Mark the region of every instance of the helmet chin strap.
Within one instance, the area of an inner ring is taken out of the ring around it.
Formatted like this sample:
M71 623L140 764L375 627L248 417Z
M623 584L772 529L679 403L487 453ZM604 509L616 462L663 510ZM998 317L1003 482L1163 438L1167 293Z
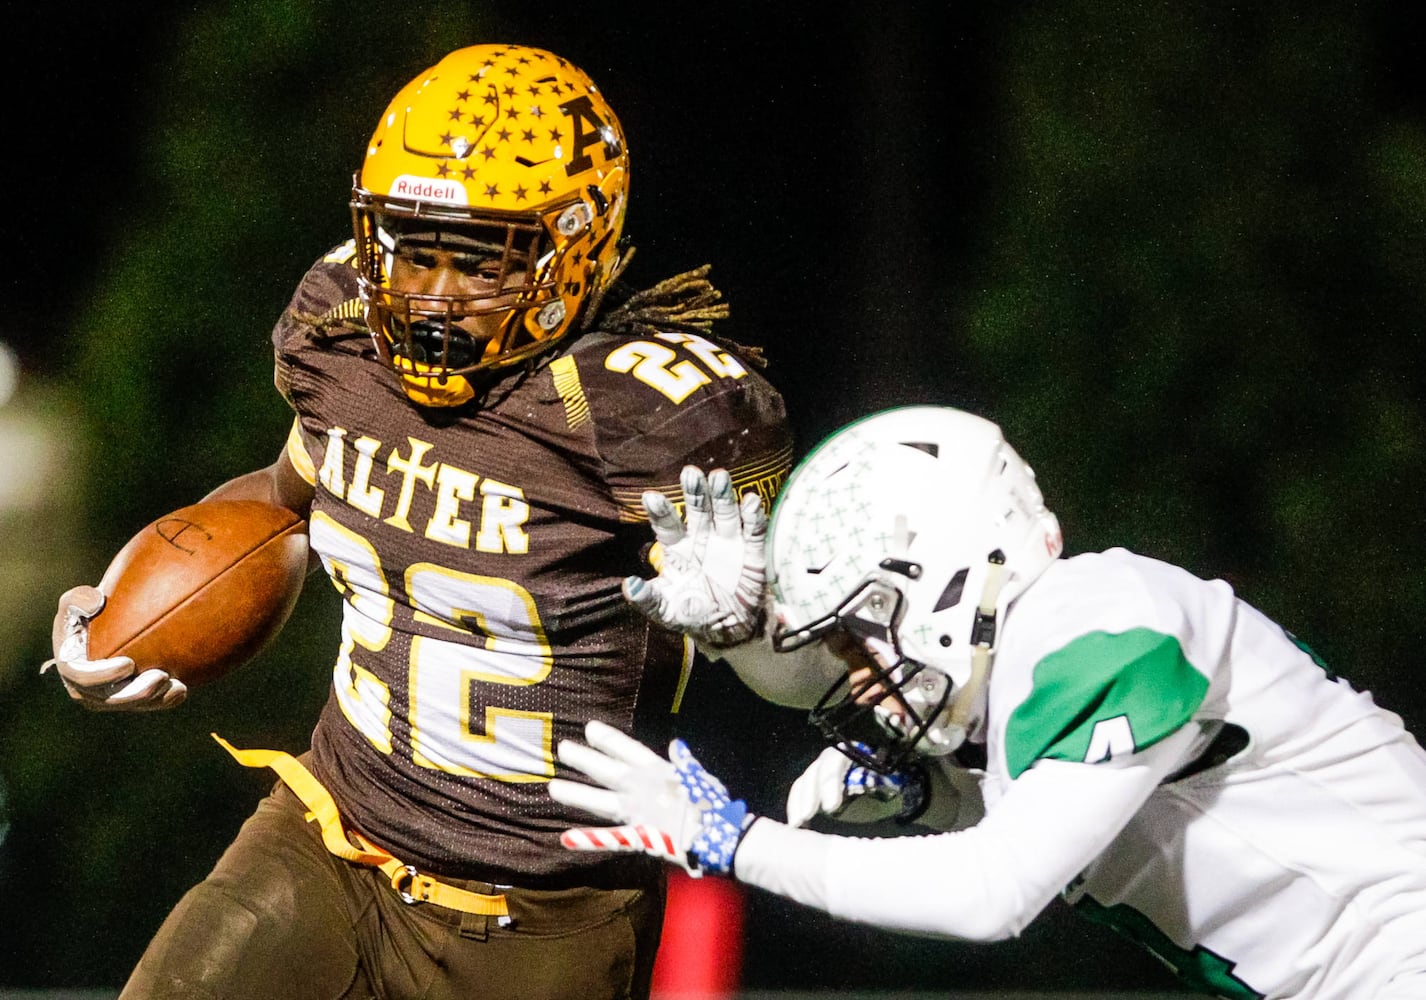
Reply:
M1003 583L1005 555L997 548L988 557L989 568L978 609L972 626L971 639L973 645L970 676L957 694L950 708L947 723L948 727L957 727L968 734L972 726L972 712L987 678L994 651L997 624L996 603Z

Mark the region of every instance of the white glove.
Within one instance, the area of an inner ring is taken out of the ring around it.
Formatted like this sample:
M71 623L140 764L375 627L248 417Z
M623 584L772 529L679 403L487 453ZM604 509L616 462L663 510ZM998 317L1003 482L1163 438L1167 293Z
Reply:
M735 495L729 472L715 468L707 477L696 466L686 466L679 477L684 496L686 525L666 496L650 490L641 497L662 552L658 576L648 581L634 575L623 580L623 595L656 625L690 635L700 646L723 648L747 641L761 624L765 573L767 518L757 493L747 493L740 502Z
M150 711L175 707L186 699L186 684L155 667L138 672L132 658L120 656L91 661L88 656L88 622L102 611L106 598L102 591L90 586L75 587L61 595L52 630L53 658L41 666L41 673L54 666L71 698L95 711Z
M728 875L741 836L754 819L741 800L731 800L724 786L694 759L682 740L673 740L668 761L636 740L608 725L592 719L585 727L588 746L563 739L558 746L559 761L592 778L596 786L555 778L548 784L550 796L558 802L584 810L620 826L572 828L562 833L561 842L566 849L581 851L639 852L669 860L698 878L705 872Z
M786 808L788 825L795 827L804 826L819 814L854 823L871 823L900 817L920 806L924 790L913 778L901 774L887 775L857 764L836 747L827 747L796 780L789 791Z

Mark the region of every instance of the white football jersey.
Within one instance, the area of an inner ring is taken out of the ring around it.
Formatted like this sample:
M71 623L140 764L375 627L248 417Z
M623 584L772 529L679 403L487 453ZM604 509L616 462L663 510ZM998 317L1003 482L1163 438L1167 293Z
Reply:
M987 689L985 817L968 830L893 838L831 836L760 819L748 831L734 861L738 878L851 920L911 933L990 941L1017 935L1060 893L1084 915L1115 928L1148 948L1197 989L1219 997L1342 1000L1426 997L1426 755L1396 716L1338 678L1293 636L1236 597L1229 586L1120 549L1059 560L1006 613Z
M1291 634L1245 603L1222 581L1206 582L1179 568L1119 549L1059 561L1023 595L1006 616L989 694L985 794L989 811L1012 782L1043 759L1115 765L1186 727L1202 730L1131 819L1064 894L1082 914L1115 927L1152 950L1185 978L1222 997L1366 998L1383 996L1388 977L1414 970L1426 976L1426 755L1396 717L1338 678Z

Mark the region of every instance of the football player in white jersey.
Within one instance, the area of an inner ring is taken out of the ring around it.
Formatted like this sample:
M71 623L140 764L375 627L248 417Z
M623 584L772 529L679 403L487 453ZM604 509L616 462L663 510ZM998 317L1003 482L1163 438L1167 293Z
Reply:
M725 474L685 470L687 523L658 497L649 509L665 555L658 578L626 580L626 595L654 621L681 630L729 661L753 689L784 704L805 705L836 743L793 787L787 824L751 815L675 740L667 758L596 722L587 729L588 745L564 742L559 756L594 782L552 781L551 795L616 825L570 830L565 846L585 850L644 850L699 872L723 873L849 920L907 932L988 942L1018 935L1056 895L1150 949L1191 986L1220 998L1401 998L1426 996L1426 754L1396 716L1339 677L1297 638L1236 596L1228 585L1119 548L1064 558L1058 519L1046 508L1032 472L989 421L949 407L908 407L877 413L832 435L795 469L768 526L754 505L739 506ZM931 770L931 804L917 820L949 832L895 838L847 837L797 828L816 811L836 811L868 788L885 791L913 767ZM767 641L727 645L757 622L764 562L772 612ZM827 659L812 650L833 651L844 666L821 698ZM983 770L966 771L961 755L983 747ZM985 811L965 789L978 778Z

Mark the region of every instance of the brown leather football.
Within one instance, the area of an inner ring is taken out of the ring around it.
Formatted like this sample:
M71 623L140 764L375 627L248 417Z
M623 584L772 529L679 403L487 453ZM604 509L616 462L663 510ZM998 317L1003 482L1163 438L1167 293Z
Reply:
M207 500L178 510L142 528L114 557L98 586L108 600L89 626L89 655L92 660L121 654L133 658L137 670L158 666L192 687L212 682L253 657L278 633L295 606L308 566L307 522L281 506L250 500Z

